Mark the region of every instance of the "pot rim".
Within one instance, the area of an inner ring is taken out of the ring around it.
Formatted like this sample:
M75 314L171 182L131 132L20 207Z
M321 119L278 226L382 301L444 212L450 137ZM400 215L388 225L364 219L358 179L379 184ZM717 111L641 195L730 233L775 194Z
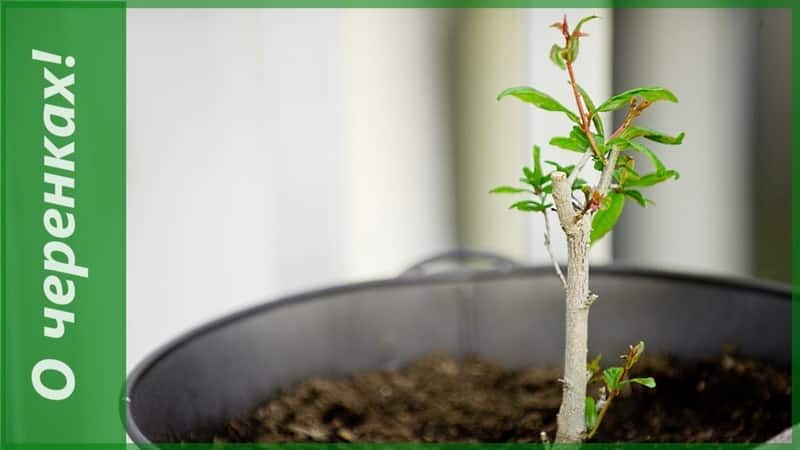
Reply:
M416 285L430 285L458 281L475 281L511 279L551 272L553 268L549 264L535 266L515 266L506 270L459 270L411 277L405 276L335 285L278 297L228 314L200 325L183 333L161 345L136 364L127 377L125 385L125 420L127 433L134 442L146 444L152 443L140 430L132 415L130 404L133 392L140 379L145 376L156 364L169 354L191 340L242 319L283 307L311 300L320 300L330 296L374 288L398 287ZM702 274L668 270L636 267L629 265L615 263L608 265L598 265L591 268L591 272L633 278L657 278L688 283L740 289L786 297L791 301L792 295L792 286L782 283L740 276L712 274Z

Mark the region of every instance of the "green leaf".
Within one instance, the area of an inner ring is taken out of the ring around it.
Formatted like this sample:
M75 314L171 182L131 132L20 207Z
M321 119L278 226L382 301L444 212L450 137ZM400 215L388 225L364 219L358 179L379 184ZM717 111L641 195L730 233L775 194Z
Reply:
M573 126L570 132L569 137L579 142L583 148L587 148L589 145L589 141L585 134L581 128L577 126Z
M554 161L550 160L545 161L545 163L554 167L556 171L562 172L569 176L574 169L575 165L562 166L558 163Z
M580 30L583 24L593 19L598 18L598 16L590 16L584 18L579 21L568 40L567 43L566 53L567 53L566 57L570 62L574 62L577 58L579 52L580 38Z
M541 204L543 203L527 200L525 201L520 201L513 204L508 209L516 209L521 211L532 212L542 212L549 208L553 206L552 204Z
M587 181L581 178L576 178L572 186L572 190L577 190L581 189L584 185L588 185Z
M579 37L575 36L576 37L570 37L567 42L567 49L566 55L569 62L575 62L577 58L579 51Z
M532 154L534 167L533 174L534 179L539 180L540 184L543 180L543 175L540 156L541 151L539 145L534 145Z
M678 102L677 97L670 91L664 88L658 87L644 87L629 90L613 96L607 100L597 108L598 112L614 111L628 104L633 97L640 96L647 100L653 102L661 100L665 100L676 103Z
M494 194L515 194L522 193L526 192L533 193L533 191L526 189L522 188L518 188L510 186L498 186L488 192Z
M629 198L637 202L640 206L645 207L650 203L652 203L652 201L646 198L640 191L636 190L623 190L622 193Z
M536 176L535 172L525 165L523 168L523 172L525 176L526 180L526 184L529 184L534 187L538 187L541 186L543 179L542 177Z
M604 370L603 375L604 382L609 392L617 390L620 386L621 379L623 372L623 367L610 367Z
M640 341L637 345L631 347L630 355L630 358L626 358L626 366L629 368L633 367L639 360L644 352L645 346L644 341Z
M580 85L576 85L579 92L583 100L587 107L596 131L603 137L605 136L604 126L601 119L597 113L596 115L596 108L594 103L587 93ZM604 138L601 138L600 141L604 140Z
M570 137L555 137L550 140L549 144L563 149L581 153L585 153L587 146L582 145L582 143L575 139Z
M645 377L643 378L634 378L624 381L620 384L622 385L630 383L636 383L652 389L656 387L656 383L653 377Z
M583 18L578 22L573 31L573 34L578 33L581 31L581 27L587 22L591 21L591 20L599 18L599 16L593 15L592 16L588 16Z
M598 354L597 356L588 363L587 364L587 370L592 374L599 372L600 368L600 362L602 358L602 354Z
M678 172L674 170L666 170L663 174L651 173L643 175L637 178L630 178L625 182L626 187L648 187L669 180L670 178L679 179L680 176Z
M510 95L544 110L550 111L563 112L574 122L580 124L580 120L578 116L549 95L527 86L520 86L506 89L497 96L498 101L503 98Z
M635 141L627 141L626 139L627 144L634 150L641 153L645 154L654 166L657 174L662 175L666 172L666 168L657 156L651 149L640 143Z
M550 58L553 63L557 66L564 70L566 69L565 61L561 55L561 52L565 49L555 44L551 47L550 54Z
M597 423L598 418L598 414L595 400L591 397L586 397L585 406L585 421L587 430L593 430Z
M643 127L629 126L620 135L620 137L630 140L639 137L643 137L649 140L668 145L678 145L682 143L685 133L681 132L676 136L672 136L659 131Z
M594 215L592 223L592 230L590 236L590 240L592 244L598 241L608 233L613 228L621 214L625 203L623 194L615 192L610 192L603 200L600 210Z

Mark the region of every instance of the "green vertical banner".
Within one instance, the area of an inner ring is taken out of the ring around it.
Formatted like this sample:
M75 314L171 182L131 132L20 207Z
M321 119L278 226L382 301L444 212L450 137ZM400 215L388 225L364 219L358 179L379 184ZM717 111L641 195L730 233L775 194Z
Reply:
M2 352L0 431L0 448L25 444L52 444L125 443L125 431L121 415L125 375L125 2L49 2L0 0L1 101L0 170L0 292L2 303L0 348Z

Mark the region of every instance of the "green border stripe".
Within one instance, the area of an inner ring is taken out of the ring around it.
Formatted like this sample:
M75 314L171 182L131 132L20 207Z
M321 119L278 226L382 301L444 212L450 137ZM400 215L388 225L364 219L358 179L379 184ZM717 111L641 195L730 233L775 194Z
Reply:
M791 0L680 0L618 0L611 2L604 0L436 0L128 0L128 8L543 8L565 8L608 7L610 2L617 8L793 8L795 1Z
M120 415L126 372L125 341L125 2L74 2L4 2L0 3L2 70L2 140L0 144L0 207L2 211L0 260L2 351L0 445L82 443L125 444L126 434Z

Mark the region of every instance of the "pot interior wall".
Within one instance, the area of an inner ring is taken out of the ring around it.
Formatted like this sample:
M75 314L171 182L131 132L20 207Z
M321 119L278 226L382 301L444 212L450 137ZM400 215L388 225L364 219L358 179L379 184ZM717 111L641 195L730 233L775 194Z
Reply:
M192 431L214 429L248 410L280 388L314 375L348 375L363 370L397 367L429 352L444 352L459 356L473 354L510 367L538 364L559 365L563 348L563 293L556 277L546 270L518 270L511 274L463 276L458 279L386 282L324 292L251 310L205 327L144 363L132 376L129 388L128 420L131 437L138 442L186 439ZM734 343L743 354L790 364L791 327L789 291L677 277L663 277L641 273L597 270L592 275L592 289L601 296L592 308L589 353L622 354L628 345L644 339L648 352L664 352L690 358L718 355L726 344Z

